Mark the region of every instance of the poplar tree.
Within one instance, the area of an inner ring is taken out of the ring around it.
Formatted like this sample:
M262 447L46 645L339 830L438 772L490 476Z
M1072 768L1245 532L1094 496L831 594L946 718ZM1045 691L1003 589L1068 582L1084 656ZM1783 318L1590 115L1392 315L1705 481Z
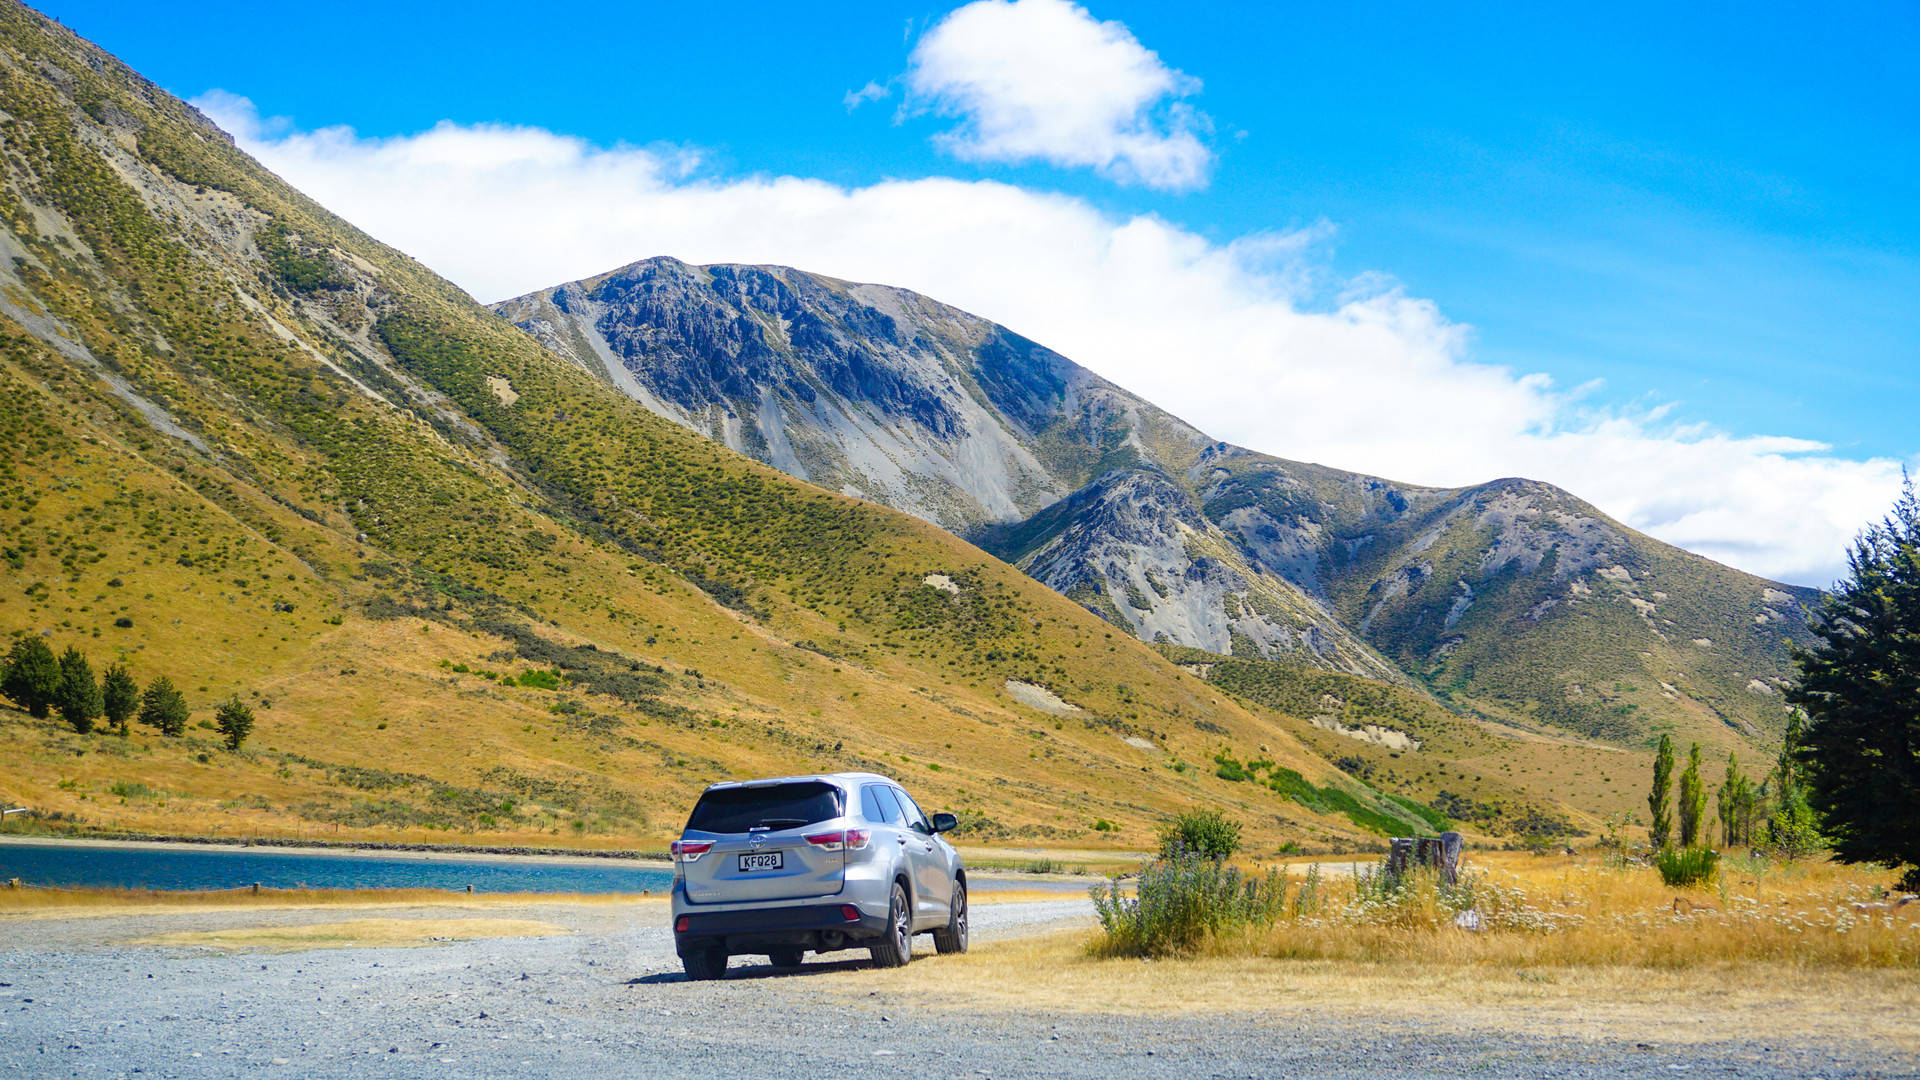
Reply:
M1754 797L1752 782L1739 770L1737 753L1730 753L1725 775L1717 796L1717 811L1721 826L1723 846L1730 848L1751 842L1750 828Z
M1703 780L1701 774L1702 756L1699 744L1695 743L1691 746L1688 764L1680 779L1679 832L1679 844L1683 849L1695 847L1702 838L1701 829L1705 813L1706 801Z
M1670 736L1663 734L1658 747L1653 772L1653 785L1648 797L1650 812L1650 838L1655 851L1666 849L1672 829L1671 795L1674 754Z

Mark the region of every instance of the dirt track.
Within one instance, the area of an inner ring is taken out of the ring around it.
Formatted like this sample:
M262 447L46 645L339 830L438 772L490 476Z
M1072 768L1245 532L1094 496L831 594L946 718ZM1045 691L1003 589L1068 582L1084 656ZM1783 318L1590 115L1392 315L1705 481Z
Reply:
M1865 1044L1773 1049L1763 1041L1675 1046L1528 1037L1505 1029L1434 1040L1387 1012L1372 1023L1243 1012L1226 1017L963 1011L883 994L858 953L837 954L789 976L742 957L723 982L694 984L681 979L660 903L491 904L378 910L235 910L0 921L0 1072L5 1077L431 1076L436 1077L873 1076L1458 1076L1639 1077L1711 1072L1763 1076L1915 1076L1917 1062ZM424 938L458 920L513 919L553 924L565 934L440 942L418 948L342 948L268 953L126 943L158 934L334 923L362 917L419 921ZM977 904L977 946L1086 919L1084 900ZM937 988L942 962L923 939L912 970Z

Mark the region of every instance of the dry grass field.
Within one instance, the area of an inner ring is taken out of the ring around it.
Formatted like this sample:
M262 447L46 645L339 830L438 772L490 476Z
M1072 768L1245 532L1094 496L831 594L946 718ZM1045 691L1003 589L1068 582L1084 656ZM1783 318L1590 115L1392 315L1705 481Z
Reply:
M1099 931L1071 930L988 944L942 965L835 977L849 996L898 994L961 1009L1153 1014L1239 1013L1385 1019L1448 1030L1515 1030L1537 1035L1689 1043L1758 1038L1868 1040L1907 1052L1920 1051L1920 901L1896 907L1883 893L1889 874L1819 862L1780 866L1740 863L1705 890L1669 890L1647 866L1610 867L1597 859L1501 853L1474 859L1475 896L1489 928L1476 933L1455 926L1453 908L1417 894L1398 911L1363 897L1345 868L1322 872L1319 910L1282 918L1274 927L1217 937L1192 954L1159 959L1101 956ZM1297 900L1302 878L1295 868L1289 894Z

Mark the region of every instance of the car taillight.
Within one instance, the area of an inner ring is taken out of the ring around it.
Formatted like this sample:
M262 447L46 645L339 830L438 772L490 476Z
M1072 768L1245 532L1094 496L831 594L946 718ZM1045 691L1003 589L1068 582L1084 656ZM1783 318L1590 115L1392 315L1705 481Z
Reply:
M672 857L677 861L683 864L690 864L696 861L710 850L713 842L700 842L680 840L672 842L670 849Z
M682 915L676 919L674 931L683 933L689 930L690 926L690 916Z
M849 904L841 905L841 912L844 919L849 922L856 921L861 917L856 906Z
M872 831L865 829L844 829L805 836L808 842L823 851L863 850L869 846Z

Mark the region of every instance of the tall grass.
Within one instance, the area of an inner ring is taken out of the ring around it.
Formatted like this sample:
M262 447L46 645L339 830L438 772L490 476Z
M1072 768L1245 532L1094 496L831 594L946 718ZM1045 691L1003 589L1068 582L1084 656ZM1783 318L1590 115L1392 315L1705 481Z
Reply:
M1270 870L1263 876L1251 876L1221 861L1175 847L1166 857L1147 864L1141 871L1133 895L1125 895L1118 880L1090 889L1104 935L1093 944L1093 953L1108 956L1160 956L1191 952L1206 942L1239 931L1272 926L1285 912L1287 887L1284 871Z
M1610 866L1595 858L1506 860L1494 855L1450 884L1419 870L1399 877L1359 867L1348 881L1314 875L1291 890L1279 872L1257 877L1207 862L1156 864L1143 873L1139 899L1128 901L1111 888L1095 896L1103 930L1089 950L1101 956L1238 955L1369 963L1653 968L1672 969L1763 963L1812 968L1920 968L1920 903L1886 893L1887 872L1816 861L1782 864L1730 859L1714 893L1668 886L1653 866Z

